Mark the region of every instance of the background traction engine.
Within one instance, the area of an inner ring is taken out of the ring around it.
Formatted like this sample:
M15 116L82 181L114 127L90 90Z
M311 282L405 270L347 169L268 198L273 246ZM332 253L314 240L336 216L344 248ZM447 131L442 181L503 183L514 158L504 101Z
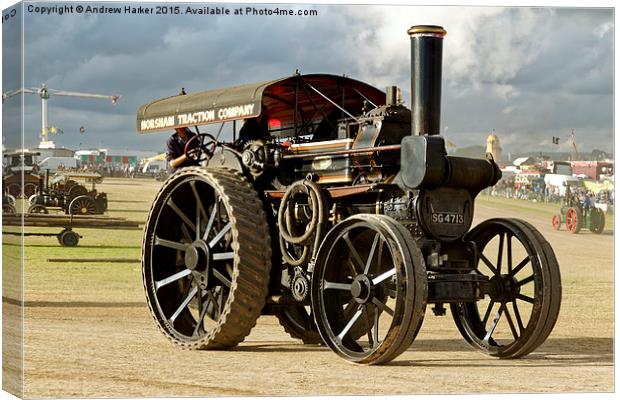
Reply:
M95 183L101 181L101 177L99 174L87 173L57 174L50 183L49 170L46 170L44 179L39 182L39 186L37 192L28 199L29 203L28 213L45 214L49 213L48 208L58 208L62 210L67 214L76 215L84 215L103 214L107 209L107 193L99 192L95 189ZM79 183L73 179L82 179L93 185L90 191L85 185Z
M492 158L473 159L448 156L440 130L442 40L446 32L438 26L414 26L409 30L412 52L412 110L403 106L396 88L388 88L387 94L353 79L326 75L297 75L275 81L163 99L145 105L138 111L138 130L160 129L153 121L169 121L166 112L188 112L193 105L230 107L226 96L240 104L245 91L258 98L254 117L269 119L269 134L243 135L231 143L219 142L219 135L197 134L185 154L200 161L200 166L183 168L166 179L149 212L143 240L143 282L150 311L163 334L179 346L195 349L225 349L243 342L261 314L274 314L289 334L308 343L323 342L342 358L355 363L380 364L390 361L409 348L421 326L428 304L436 315L444 315L449 308L459 333L475 349L499 358L517 358L532 352L547 339L558 317L561 297L560 271L552 247L530 223L517 219L493 218L471 228L476 194L497 182L502 174Z
M562 202L559 214L552 215L552 226L554 230L559 230L562 224L565 224L567 231L573 234L579 233L582 228L588 228L592 233L600 234L604 231L605 223L605 213L599 208L593 205L588 206L584 206L574 194L570 191L570 187L566 187L566 195Z

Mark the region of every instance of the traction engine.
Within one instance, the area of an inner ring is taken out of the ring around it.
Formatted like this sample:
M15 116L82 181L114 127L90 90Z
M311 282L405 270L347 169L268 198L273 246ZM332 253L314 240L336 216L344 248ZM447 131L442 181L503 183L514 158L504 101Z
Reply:
M143 105L138 112L139 132L196 126L197 132L186 146L186 155L200 165L181 169L166 179L150 210L143 241L143 279L148 305L158 327L174 344L191 349L226 349L243 342L261 314L275 315L288 333L306 343L324 343L346 361L376 365L388 362L409 348L420 329L428 305L436 316L450 312L460 334L474 348L497 358L517 358L532 352L548 337L558 317L561 297L560 271L552 247L530 223L519 219L493 218L472 228L475 198L480 191L495 184L502 175L493 158L477 159L448 156L440 130L442 44L445 31L438 26L414 26L408 30L411 40L411 110L403 105L397 88L389 87L386 93L347 77L296 74L279 80L166 98ZM223 125L232 122L234 135L230 144L220 140ZM200 133L198 125L221 123L218 133ZM246 120L237 137L236 120Z

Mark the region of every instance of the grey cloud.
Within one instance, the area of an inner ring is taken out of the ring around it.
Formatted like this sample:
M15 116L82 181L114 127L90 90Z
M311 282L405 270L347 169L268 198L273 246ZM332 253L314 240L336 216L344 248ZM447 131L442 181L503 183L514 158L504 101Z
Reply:
M121 101L114 107L99 100L50 99L50 121L67 131L57 142L73 147L77 140L95 146L101 141L109 146L162 149L163 135L138 135L134 128L135 111L143 102L177 93L181 86L193 91L271 79L292 74L297 67L304 73L322 72L347 75L380 87L395 84L402 88L405 99L409 102L409 40L405 32L411 24L430 23L444 25L448 31L444 47L444 80L442 124L450 127L446 134L458 145L482 144L492 128L496 129L504 145L537 146L554 132L567 135L573 127L588 140L583 147L612 149L613 10L605 9L502 8L498 7L443 7L295 5L294 8L317 8L320 16L303 18L176 16L27 16L28 32L26 39L26 86L38 86L41 82L58 89L123 95ZM30 94L26 99L26 131L32 145L40 126L40 100ZM83 125L87 126L87 134L78 137L71 132Z

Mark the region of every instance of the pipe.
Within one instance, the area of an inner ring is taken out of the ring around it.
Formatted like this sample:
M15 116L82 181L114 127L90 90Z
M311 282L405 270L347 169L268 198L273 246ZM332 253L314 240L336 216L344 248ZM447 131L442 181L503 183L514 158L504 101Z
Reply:
M407 32L410 36L411 44L411 79L412 135L416 136L423 135L440 135L440 129L442 62L442 50L443 38L447 33L442 27L432 25L417 25L410 28Z
M322 152L318 152L298 154L291 154L283 155L282 158L284 160L293 159L297 159L312 158L322 156L327 156L350 155L364 153L372 154L373 153L395 151L401 151L401 145L386 145L384 146L372 147L358 148L356 149L338 150Z

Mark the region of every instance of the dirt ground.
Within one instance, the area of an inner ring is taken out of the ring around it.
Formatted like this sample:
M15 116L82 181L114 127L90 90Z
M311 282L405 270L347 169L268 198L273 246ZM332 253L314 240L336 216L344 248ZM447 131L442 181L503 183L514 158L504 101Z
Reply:
M497 360L474 351L461 338L450 316L436 317L428 308L422 329L412 347L388 365L371 367L348 364L323 346L306 346L288 337L274 317L261 317L247 340L231 351L185 351L174 346L158 331L145 303L139 264L54 264L46 261L50 254L65 254L68 258L102 253L118 257L139 257L141 232L108 231L104 233L82 232L81 250L66 251L50 238L33 239L26 250L24 343L25 397L126 397L307 395L436 394L460 393L613 392L613 232L609 229L599 236L586 231L576 235L551 230L551 212L512 207L482 199L476 203L475 223L491 217L519 217L533 223L552 244L561 265L563 297L559 320L549 339L535 352L520 360ZM152 181L108 180L99 188L109 193L111 214L139 220L144 217L158 184Z

